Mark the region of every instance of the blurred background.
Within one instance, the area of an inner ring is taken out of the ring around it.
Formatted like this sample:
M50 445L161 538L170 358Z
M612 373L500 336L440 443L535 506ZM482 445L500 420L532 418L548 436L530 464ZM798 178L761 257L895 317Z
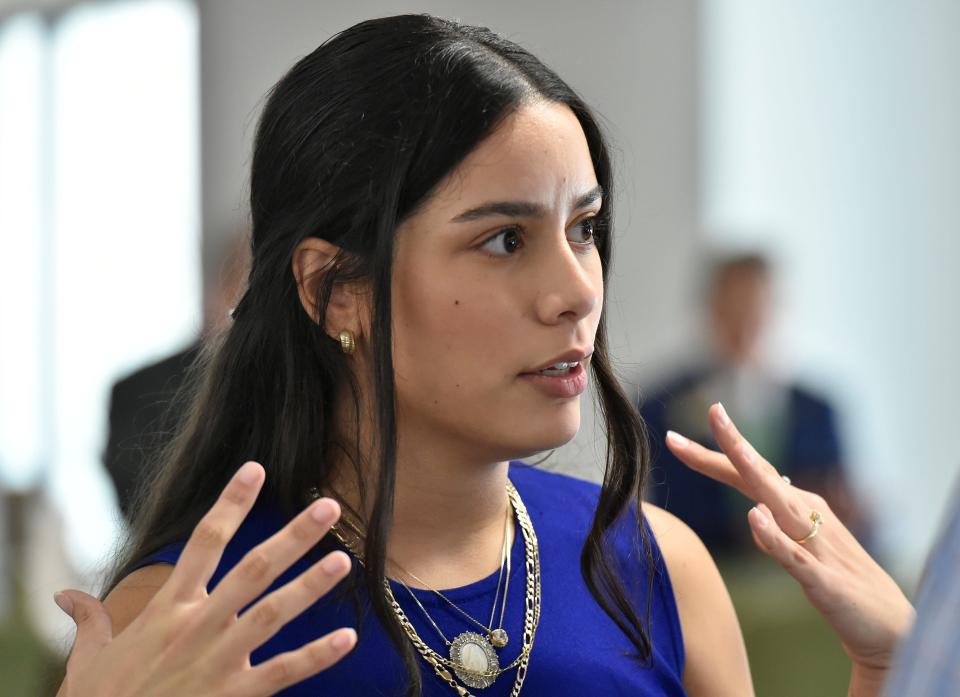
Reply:
M820 490L907 591L914 592L960 463L953 432L960 375L954 352L960 344L960 5L952 0L666 0L574 2L312 2L308 0L122 0L90 2L0 0L0 667L5 696L40 695L56 680L57 663L70 642L70 624L51 601L53 591L70 586L93 590L124 526L122 510L139 462L165 429L156 419L202 334L223 322L242 274L250 142L265 93L288 67L334 33L362 19L414 10L485 25L524 45L566 79L600 113L614 147L617 171L615 264L607 296L612 349L624 384L650 421L656 454L648 496L689 521L709 542L732 592L746 636L758 695L843 694L848 672L844 654L789 579L744 541L746 503L683 474L658 444L664 427L704 439L706 406L718 398L765 453L800 485ZM589 406L580 435L542 465L596 481L601 476L602 442Z

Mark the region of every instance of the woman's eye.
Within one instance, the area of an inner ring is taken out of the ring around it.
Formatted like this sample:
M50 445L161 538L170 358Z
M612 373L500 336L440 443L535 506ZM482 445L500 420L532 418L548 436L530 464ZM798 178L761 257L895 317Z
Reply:
M491 254L499 256L512 254L518 250L521 246L520 231L516 228L507 228L487 240L481 247L484 250Z
M571 241L583 245L592 245L595 241L596 225L596 221L594 217L590 217L584 219L575 225L571 234Z

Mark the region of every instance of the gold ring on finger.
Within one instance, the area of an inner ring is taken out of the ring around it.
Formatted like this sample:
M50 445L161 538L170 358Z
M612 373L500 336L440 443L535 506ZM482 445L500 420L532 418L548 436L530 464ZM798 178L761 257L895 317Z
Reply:
M823 518L821 513L814 509L810 513L811 528L808 534L803 538L795 541L800 544L806 544L815 537L816 537L823 523Z

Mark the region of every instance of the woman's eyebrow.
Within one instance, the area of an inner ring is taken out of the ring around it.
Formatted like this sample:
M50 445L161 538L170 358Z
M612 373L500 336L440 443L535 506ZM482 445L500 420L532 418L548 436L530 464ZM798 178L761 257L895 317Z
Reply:
M491 216L520 217L541 217L546 213L543 206L537 203L518 201L502 201L500 202L489 202L463 212L451 219L451 222L459 223L472 221Z
M577 200L574 206L574 210L578 210L589 206L602 199L604 194L603 189L601 185L598 185L581 196Z
M518 217L542 217L546 215L546 210L541 204L522 201L500 201L486 203L467 210L452 218L450 222L459 223L468 222L491 216ZM578 197L574 205L575 211L588 206L603 198L603 188L599 185Z

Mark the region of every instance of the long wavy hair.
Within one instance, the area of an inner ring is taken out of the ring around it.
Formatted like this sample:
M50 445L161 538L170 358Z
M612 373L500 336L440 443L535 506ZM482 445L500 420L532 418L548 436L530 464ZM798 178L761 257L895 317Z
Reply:
M254 458L268 471L262 497L289 516L304 507L313 488L325 489L332 476L332 463L347 454L357 467L366 456L364 471L373 472L361 490L361 500L372 503L365 536L365 565L351 576L354 599L363 591L409 672L406 696L418 695L422 686L417 657L381 593L393 507L397 430L391 331L391 277L396 227L428 199L436 186L508 116L523 105L540 100L566 105L579 119L605 199L598 217L597 243L606 283L611 259L612 172L608 151L597 121L578 94L528 51L488 30L423 15L406 15L365 21L335 35L297 63L271 90L256 132L250 186L252 230L250 279L230 328L206 345L188 383L192 396L175 435L142 488L131 530L104 590L105 595L145 557L172 542L185 540L240 463ZM595 516L581 554L581 572L594 598L630 639L642 663L650 659L649 603L642 623L616 567L608 530L633 501L638 505L649 454L638 414L619 386L608 356L605 323L601 318L591 365L607 436L604 480ZM372 453L360 453L333 431L334 413L343 400L354 400L353 416L359 433L358 387L338 344L303 309L291 267L294 248L309 235L325 239L342 249L317 292L316 304L323 318L333 284L360 280L371 287L375 442ZM642 524L637 540L649 562L648 588L653 586L652 545Z

